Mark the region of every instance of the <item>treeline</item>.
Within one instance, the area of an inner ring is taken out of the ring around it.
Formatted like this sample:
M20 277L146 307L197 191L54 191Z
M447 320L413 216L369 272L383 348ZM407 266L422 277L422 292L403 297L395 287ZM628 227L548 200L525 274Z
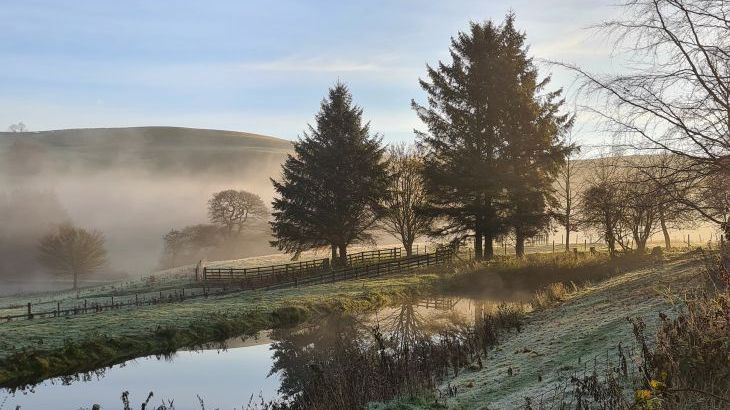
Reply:
M314 122L294 145L294 152L284 163L281 178L272 180L277 196L273 203L273 246L295 254L308 249L330 247L332 259L344 261L350 244L373 242L372 231L379 227L399 238L409 253L416 238L427 235L457 244L471 242L477 259L493 257L495 240L513 240L517 257L524 255L526 239L563 229L567 251L571 232L599 232L612 254L633 249L643 252L654 233L662 232L666 247L670 247L669 230L688 226L701 218L727 230L730 210L726 144L724 156L718 154L717 141L727 141L727 136L707 135L692 140L697 146L713 143L708 155L659 143L661 136L647 138L656 143L651 156L610 156L592 160L590 169L578 170L579 148L570 137L576 116L566 110L561 89L549 90L550 76L541 76L528 52L524 33L516 29L514 15L509 14L503 23L472 23L469 30L451 39L450 60L427 68L427 77L419 82L426 95L426 103L412 102L412 107L427 129L416 131L416 146L383 146L380 134L372 133L360 107L354 105L348 88L338 81L323 101ZM638 144L630 146L632 154L641 153ZM685 133L702 136L698 130L685 129ZM626 133L637 131L627 125Z
M649 241L656 235L660 235L666 249L672 248L671 231L696 227L703 222L702 215L691 206L690 202L715 215L727 213L728 186L722 181L708 179L699 183L681 178L668 170L686 161L675 155L663 154L639 156L623 156L617 154L582 160L569 159L561 170L555 186L558 200L554 209L555 223L561 227L566 249L569 250L571 232L597 232L613 256L620 251L624 252L631 251L646 252ZM718 231L718 241L722 239Z
M374 227L384 227L399 238L409 252L415 238L421 235L437 236L455 242L472 240L477 258L492 257L494 240L510 235L515 238L517 255L523 255L525 240L545 230L551 220L550 205L555 199L553 183L566 158L576 147L565 143L565 136L572 126L574 117L563 109L561 90L548 91L550 77L541 77L527 51L524 34L515 29L513 15L508 15L504 23L472 24L469 31L454 37L450 48L451 60L428 68L428 78L419 82L427 95L427 104L411 103L428 130L417 132L417 147L393 147L386 151L379 134L371 134L368 124L362 120L362 109L354 105L349 91L343 83L337 83L323 102L314 124L298 141L283 167L282 178L273 182L278 197L274 200L272 228L277 239L271 243L287 253L330 246L333 259L345 260L349 244L372 240L371 232Z

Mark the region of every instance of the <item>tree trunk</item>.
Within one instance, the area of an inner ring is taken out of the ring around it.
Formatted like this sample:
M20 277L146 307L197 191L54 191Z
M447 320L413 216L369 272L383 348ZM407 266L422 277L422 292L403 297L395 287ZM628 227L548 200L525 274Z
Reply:
M494 239L492 234L485 234L484 237L484 259L490 260L494 257L493 240Z
M664 216L660 216L660 223L662 231L664 237L665 247L668 250L672 249L671 248L671 242L668 230Z
M341 266L347 266L347 245L345 244L339 246L339 255Z
M331 244L331 265L333 266L337 266L338 264L337 246L333 244L332 246Z
M567 222L565 228L566 229L565 234L565 251L568 252L570 251L570 233L571 227L569 222Z
M522 233L519 229L515 231L515 247L516 255L519 259L520 258L524 257L525 251L525 238L523 233Z
M483 254L484 256L482 245L482 237L481 233L477 232L476 231L474 238L474 251L475 255L474 256L475 260L479 261L483 259Z
M610 256L613 257L616 255L615 246L615 239L612 233L608 233L606 236L606 240L609 251Z
M406 256L408 257L412 256L413 252L413 240L410 241L405 243L404 242L404 246L406 251Z

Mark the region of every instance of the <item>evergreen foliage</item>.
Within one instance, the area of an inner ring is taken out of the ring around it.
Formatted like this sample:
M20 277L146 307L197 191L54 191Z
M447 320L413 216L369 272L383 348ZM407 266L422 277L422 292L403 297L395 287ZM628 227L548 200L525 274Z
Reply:
M473 236L476 258L493 256L492 243L494 239L512 232L518 241L518 255L525 238L534 235L546 226L548 220L546 206L553 198L552 182L569 149L559 142L559 136L572 125L572 116L559 113L563 103L560 91L544 92L551 78L539 79L537 69L527 54L525 35L514 27L514 15L509 14L501 26L489 21L483 24L472 23L468 33L461 33L453 40L450 48L451 64L440 62L436 68L428 66L428 81L421 79L420 84L428 95L428 106L411 103L422 121L428 126L429 133L418 132L421 145L425 148L424 178L431 203L426 211L445 220L434 234L452 235L456 240Z
M380 205L387 196L389 179L381 138L377 135L371 137L368 123L362 123L362 108L353 105L351 94L345 85L338 82L329 92L328 97L322 101L320 111L315 118L315 126L311 126L294 145L294 155L289 155L283 167L281 181L272 180L277 196L273 203L273 220L271 224L276 240L272 241L272 245L287 252L300 252L308 249L327 246L331 246L333 259L339 254L340 262L346 262L347 248L350 244L372 240L369 230L381 214Z

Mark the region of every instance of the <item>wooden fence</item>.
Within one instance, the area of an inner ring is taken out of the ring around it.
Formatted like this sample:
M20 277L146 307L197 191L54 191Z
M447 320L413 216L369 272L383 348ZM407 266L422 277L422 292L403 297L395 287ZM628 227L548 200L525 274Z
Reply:
M303 269L294 274L295 270L289 267L288 274L286 269L281 273L280 267L286 265L277 265L276 269L272 269L268 275L263 275L264 268L261 268L262 275L260 281L258 274L248 276L246 280L217 280L200 282L194 286L156 292L100 298L93 300L75 300L73 306L62 306L61 301L37 303L35 307L41 306L41 310L34 310L34 304L23 305L23 312L6 316L0 316L0 322L6 322L39 318L56 318L121 309L154 305L235 293L248 290L271 290L313 285L353 279L365 278L400 273L408 273L422 267L447 263L452 260L454 253L449 250L439 250L432 253L415 255L410 257L331 270L326 262L327 271L306 270L304 266L308 263L319 262L319 269L324 269L326 260L302 262ZM229 272L229 268L222 271Z
M264 282L281 277L296 276L301 276L324 271L330 270L330 266L329 259L318 259L320 260L305 261L287 264L269 266L245 268L203 268L202 281L221 281Z
M353 279L366 278L398 273L398 274L410 272L422 267L443 264L451 261L455 254L453 251L445 249L430 253L414 255L410 257L393 260L388 260L366 265L348 267L330 271L326 273L300 278L296 278L291 281L274 284L265 287L267 289L277 289L313 285Z
M355 253L347 255L347 266L363 265L374 261L376 262L401 258L403 252L402 248L395 247L397 248L383 249L379 249Z
M71 306L63 306L60 301L53 302L29 303L23 306L23 313L12 315L0 316L0 322L8 322L17 320L41 318L57 318L89 313L96 313L130 307L140 307L182 301L190 299L219 295L242 291L237 288L226 287L216 288L205 287L197 288L187 288L183 287L166 293L162 291L122 296L102 298L78 300Z

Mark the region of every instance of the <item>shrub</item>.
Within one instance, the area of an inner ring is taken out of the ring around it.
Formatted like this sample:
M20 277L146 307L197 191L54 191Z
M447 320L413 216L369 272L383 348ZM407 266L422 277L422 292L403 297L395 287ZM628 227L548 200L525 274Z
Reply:
M651 251L651 255L656 258L660 258L663 257L664 253L664 248L663 248L659 246L654 246Z
M550 284L544 288L536 291L531 302L531 304L534 310L538 310L550 307L565 300L570 292L567 286L562 281ZM577 290L577 286L573 285L573 289Z

